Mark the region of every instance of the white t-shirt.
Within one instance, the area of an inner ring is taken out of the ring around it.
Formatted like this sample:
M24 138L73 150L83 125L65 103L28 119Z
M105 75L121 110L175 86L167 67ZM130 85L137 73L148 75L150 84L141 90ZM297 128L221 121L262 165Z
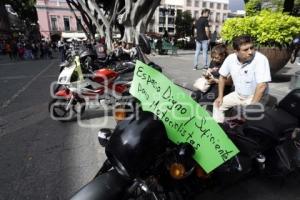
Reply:
M238 58L236 53L231 54L226 58L219 71L220 75L227 77L229 75L231 75L235 87L235 91L242 96L246 96L253 95L255 92L256 87L258 83L269 82L271 81L270 67L267 57L260 53L256 51L253 59L248 62L243 64L239 62ZM268 92L268 88L267 90L264 92Z

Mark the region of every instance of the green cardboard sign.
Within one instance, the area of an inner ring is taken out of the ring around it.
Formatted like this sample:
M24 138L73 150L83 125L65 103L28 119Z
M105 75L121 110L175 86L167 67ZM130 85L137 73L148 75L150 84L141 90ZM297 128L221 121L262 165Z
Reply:
M239 151L222 129L210 116L206 111L189 96L164 75L151 67L137 60L134 76L130 90L130 93L135 97L140 100L143 110L152 112L157 115L164 124L166 128L169 139L175 143L188 142L194 147L195 151L194 158L207 173L210 172L229 159L236 155Z

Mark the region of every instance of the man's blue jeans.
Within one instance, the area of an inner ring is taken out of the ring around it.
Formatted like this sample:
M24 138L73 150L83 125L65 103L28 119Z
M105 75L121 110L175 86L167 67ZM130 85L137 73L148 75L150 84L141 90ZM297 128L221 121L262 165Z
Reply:
M204 62L205 67L207 68L208 66L208 40L204 40L199 42L200 41L195 40L196 42L196 50L194 60L194 68L198 66L199 65L198 62L198 58L200 54L201 48L202 46L202 51Z

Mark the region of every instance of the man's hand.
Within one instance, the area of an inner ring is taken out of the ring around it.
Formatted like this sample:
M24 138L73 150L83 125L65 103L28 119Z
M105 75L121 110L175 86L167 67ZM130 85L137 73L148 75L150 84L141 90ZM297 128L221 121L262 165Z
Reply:
M223 98L222 97L218 97L214 102L214 104L218 107L220 107L221 106L223 102Z
M215 79L210 77L210 78L207 79L207 81L209 84L213 84L216 83Z

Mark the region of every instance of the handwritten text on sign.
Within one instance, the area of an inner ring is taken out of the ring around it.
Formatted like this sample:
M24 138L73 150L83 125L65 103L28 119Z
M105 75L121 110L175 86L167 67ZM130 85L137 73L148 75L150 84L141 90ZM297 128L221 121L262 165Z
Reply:
M194 147L195 151L194 159L201 165L204 170L208 173L238 153L239 151L227 136L219 125L211 118L209 114L194 101L191 97L186 94L177 86L165 76L156 70L139 61L137 61L132 84L129 92L138 99L140 100L143 110L152 112L158 116L163 122L166 128L169 139L176 143L188 142Z

